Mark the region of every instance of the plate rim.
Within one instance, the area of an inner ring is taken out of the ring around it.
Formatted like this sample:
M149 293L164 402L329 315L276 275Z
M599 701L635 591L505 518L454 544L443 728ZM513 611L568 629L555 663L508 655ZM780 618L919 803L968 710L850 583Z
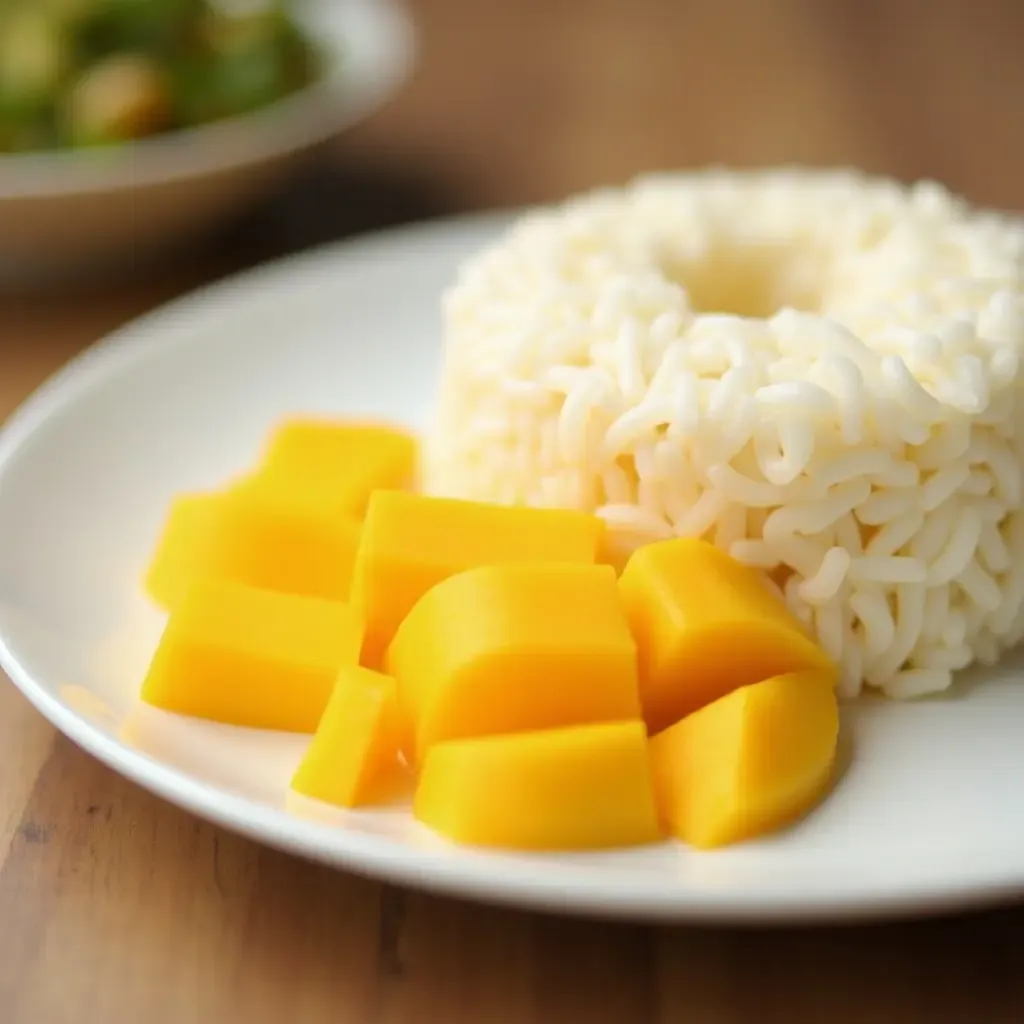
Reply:
M677 895L658 886L610 885L606 874L565 886L574 865L550 865L541 873L536 856L512 854L485 856L453 848L426 849L334 825L310 821L211 784L119 740L61 701L33 676L11 648L7 631L0 628L0 666L33 707L63 735L118 774L183 810L267 846L380 881L484 903L581 916L668 923L756 926L859 923L982 908L1024 896L1024 863L1015 871L974 866L949 883L929 876L895 886L882 880L823 896L819 891L797 899L792 891L732 894L715 887L702 892L690 886ZM134 361L152 358L175 344L189 314L209 315L217 304L237 315L232 298L272 282L285 289L297 286L308 270L332 264L356 266L360 258L412 241L440 244L454 233L497 232L514 212L491 211L426 221L359 236L285 257L206 285L134 319L81 352L45 380L10 415L0 429L0 482L11 463L40 428L90 390L127 369Z

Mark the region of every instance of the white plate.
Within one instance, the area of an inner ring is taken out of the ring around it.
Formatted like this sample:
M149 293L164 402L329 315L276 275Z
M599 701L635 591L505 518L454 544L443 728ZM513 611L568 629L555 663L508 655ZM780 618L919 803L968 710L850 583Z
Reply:
M497 230L500 221L486 217L401 231L303 256L218 286L137 323L72 364L17 412L0 437L0 661L28 698L63 732L115 770L183 807L253 838L316 859L391 880L486 900L638 918L769 921L879 916L968 905L1024 892L1024 686L1019 661L963 684L947 699L901 705L867 702L844 715L848 759L834 794L798 827L763 841L703 855L672 844L625 852L564 856L494 855L450 846L417 827L405 811L344 813L286 798L289 775L307 742L301 738L214 726L139 708L136 690L163 620L140 595L138 580L170 497L183 489L213 487L251 462L267 427L282 414L299 411L380 415L419 424L427 413L439 342L438 296L459 261Z

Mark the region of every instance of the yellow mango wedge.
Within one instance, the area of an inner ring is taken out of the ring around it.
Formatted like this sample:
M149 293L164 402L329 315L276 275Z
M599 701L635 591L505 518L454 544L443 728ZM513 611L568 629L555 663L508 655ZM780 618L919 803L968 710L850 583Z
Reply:
M367 626L362 661L370 668L383 667L386 650L402 621L421 597L436 584L457 573L477 566L521 562L594 563L604 532L603 521L578 511L502 506L379 490L370 498L352 581L352 601L361 608Z
M836 673L833 664L779 599L768 590L757 571L739 563L713 545L699 539L681 538L643 546L633 553L619 580L623 605L638 646L641 702L649 730L654 734L738 687L776 675L807 669Z
M342 668L316 733L292 781L292 788L303 795L345 808L350 808L381 801L389 795L403 769L399 757L402 736L395 679L355 666Z
M305 496L256 487L246 482L220 493L183 495L173 503L145 579L145 591L163 608L171 611L190 584L198 578L221 578L259 588L336 600L347 600L362 527L355 518L332 511L320 502Z
M483 567L450 577L425 594L402 624L388 653L388 672L397 678L402 711L415 736L413 755L418 764L431 745L445 740L639 718L635 646L619 604L614 571L610 566L535 563Z
M643 722L627 721L440 743L429 750L414 798L415 818L446 837L459 843L526 850L565 850L611 848L658 841L659 835Z
M838 735L838 710L831 673L810 671L779 676L738 689L685 718L650 741L651 763L661 819L672 834L697 848L714 848L770 832L798 818L820 798L831 779Z
M357 614L345 603L255 589L229 581L210 579L198 582L186 592L169 617L142 688L142 700L164 710L241 726L302 732L315 732L342 666L356 664L363 630Z
M253 479L255 486L290 496L300 495L324 510L361 518L372 491L380 489L403 489L412 485L416 476L417 446L415 438L403 429L381 424L336 421L328 419L291 419L281 423L271 434Z

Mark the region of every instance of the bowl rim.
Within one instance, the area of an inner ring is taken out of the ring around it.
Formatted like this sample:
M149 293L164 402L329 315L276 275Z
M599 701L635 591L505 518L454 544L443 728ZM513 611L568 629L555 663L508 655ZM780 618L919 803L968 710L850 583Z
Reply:
M43 199L129 191L222 174L244 166L265 162L286 154L314 147L353 125L388 100L411 74L417 55L417 33L405 0L302 0L296 13L306 29L313 31L326 52L328 67L309 85L254 111L191 128L175 130L116 147L94 150L54 149L0 155L0 202Z

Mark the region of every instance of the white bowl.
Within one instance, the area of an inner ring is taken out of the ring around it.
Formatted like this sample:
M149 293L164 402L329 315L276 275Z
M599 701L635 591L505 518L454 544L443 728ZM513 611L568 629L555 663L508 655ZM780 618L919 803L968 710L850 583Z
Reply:
M377 108L396 91L412 68L415 46L413 28L401 0L304 0L298 16L327 53L329 69L315 84L254 113L197 128L163 135L111 150L43 152L0 156L0 288L17 288L111 270L135 263L227 221L273 189L303 156Z

